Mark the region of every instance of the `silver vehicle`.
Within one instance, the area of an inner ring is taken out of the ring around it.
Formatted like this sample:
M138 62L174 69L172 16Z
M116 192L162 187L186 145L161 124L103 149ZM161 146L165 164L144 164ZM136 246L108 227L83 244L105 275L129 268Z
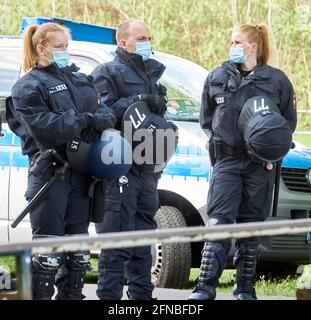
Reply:
M176 154L167 165L158 185L161 206L156 216L157 228L173 228L203 225L206 218L206 204L210 166L208 154L205 148L207 137L200 128L198 121L201 93L208 71L193 62L172 55L156 52L153 56L167 67L162 79L163 84L167 86L168 98L168 109L166 116L175 122L179 129L179 143ZM11 229L10 224L26 204L24 194L26 189L28 160L22 155L19 138L10 131L5 121L5 99L10 93L11 87L21 75L21 38L2 38L0 40L0 109L4 136L0 138L0 243L31 240L31 230L29 220L25 219L16 229ZM287 155L283 162L277 215L269 219L284 219L311 218L311 149L296 142L296 147ZM152 274L157 287L186 288L191 267L199 267L200 263L202 243L180 243L163 245L159 243L153 247L153 261ZM311 253L310 234L271 236L264 239L259 265L277 263L283 266L288 263L311 262ZM69 46L71 58L84 73L89 74L99 64L113 59L116 46L84 42L72 41ZM90 226L90 233L94 233L94 227Z

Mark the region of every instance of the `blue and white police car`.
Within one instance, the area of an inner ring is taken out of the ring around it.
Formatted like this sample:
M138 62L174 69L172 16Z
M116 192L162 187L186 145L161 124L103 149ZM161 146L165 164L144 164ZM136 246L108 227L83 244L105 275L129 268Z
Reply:
M175 122L179 129L179 142L176 153L165 168L158 187L161 206L155 217L159 228L173 228L203 225L206 218L206 204L210 166L208 154L205 147L208 138L200 128L198 121L201 93L208 71L195 63L169 54L155 52L153 56L167 67L161 81L166 86L169 101L166 116ZM16 216L26 205L24 197L27 181L28 159L22 155L19 138L10 131L5 119L5 99L10 93L11 88L21 74L22 39L13 37L0 37L0 111L3 135L0 140L0 243L31 240L31 230L29 220L24 219L15 230L9 226ZM277 213L269 219L286 219L311 218L311 149L296 142L295 148L283 159ZM199 267L200 263L202 243L180 243L163 245L159 243L153 247L153 261L152 274L157 287L186 288L191 267ZM300 263L311 261L311 240L308 234L297 234L268 237L264 239L259 264L264 263ZM76 63L84 73L89 74L99 64L114 59L115 46L111 44L103 44L78 41L71 41L69 48L72 62ZM89 233L95 232L92 225Z

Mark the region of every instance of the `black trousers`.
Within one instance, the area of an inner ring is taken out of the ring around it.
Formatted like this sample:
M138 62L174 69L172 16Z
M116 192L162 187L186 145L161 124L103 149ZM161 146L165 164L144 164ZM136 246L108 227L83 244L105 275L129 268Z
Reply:
M207 213L210 217L215 217L225 224L244 222L249 222L264 221L268 216L271 209L273 189L275 178L275 168L269 172L262 164L253 162L246 156L233 157L229 156L222 159L217 159L213 169L211 181L208 194Z
M155 229L156 225L154 217L159 207L157 188L159 174L152 174L142 177L134 174L131 170L126 176L128 179L128 185L123 187L121 191L117 179L108 186L106 194L104 220L96 225L97 233L141 230ZM151 281L151 273L152 259L150 246L119 249L102 250L98 260L99 277L97 294L100 299L121 299L123 292L123 287L126 277L129 289L129 295L134 299L147 299L151 298L154 287Z
M75 173L70 170L65 175L62 180L55 181L48 191L42 197L38 205L30 214L30 221L34 238L45 236L62 236L68 234L84 234L88 232L90 204L90 199L88 195L89 177ZM26 193L27 200L31 199L49 177L36 177L30 174L28 178L28 189Z

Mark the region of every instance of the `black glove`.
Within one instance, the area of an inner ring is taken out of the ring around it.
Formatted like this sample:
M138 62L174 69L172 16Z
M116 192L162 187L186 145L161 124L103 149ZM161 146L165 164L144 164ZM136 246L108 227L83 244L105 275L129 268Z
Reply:
M114 128L114 127L116 123L116 118L112 110L107 107L98 107L92 116L92 119L90 124L94 129L99 131L101 132L109 128Z
M155 94L142 94L138 95L139 99L147 103L149 107L151 112L162 116L166 112L167 108L166 104L167 102L164 98L159 95Z
M87 127L87 128L82 130L81 134L81 138L84 142L89 143L93 142L99 139L101 135L101 132L96 130L91 127Z

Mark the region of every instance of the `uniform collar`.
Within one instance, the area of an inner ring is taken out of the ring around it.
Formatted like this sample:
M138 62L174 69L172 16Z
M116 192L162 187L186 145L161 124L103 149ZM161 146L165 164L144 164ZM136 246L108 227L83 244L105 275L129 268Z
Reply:
M59 68L57 64L54 62L52 62L52 63L46 66L38 65L37 68L39 70L45 71L47 72L56 74L65 73L77 72L79 69L74 63L69 66L67 66L63 68Z
M249 75L254 75L254 78L269 78L270 74L270 72L269 68L267 64L259 63L254 67L254 68L252 73ZM222 65L225 69L229 70L235 73L241 73L239 72L237 64L233 63L229 61L225 61Z
M144 62L141 56L136 54L137 53L131 53L118 46L116 50L116 56L115 61L116 61L127 64L133 68L142 71L147 74L151 74L155 73L160 78L165 70L165 66L161 63L154 59L149 59L145 61Z

